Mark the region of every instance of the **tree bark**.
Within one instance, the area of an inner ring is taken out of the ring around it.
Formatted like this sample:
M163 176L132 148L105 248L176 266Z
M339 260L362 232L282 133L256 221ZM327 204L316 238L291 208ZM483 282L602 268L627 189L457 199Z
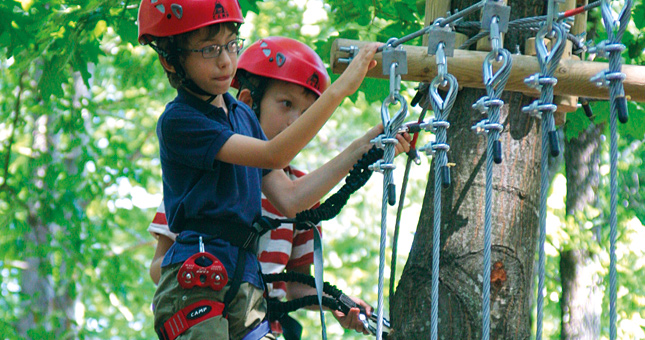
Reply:
M501 121L506 127L500 138L503 149L503 162L493 167L492 262L500 275L491 275L491 339L529 339L531 330L530 315L532 295L533 265L538 233L541 139L540 124L521 112L521 107L529 104L534 99L518 94L506 92L501 98L506 102L501 111ZM472 103L484 95L484 91L463 88L448 119L452 125L448 131L449 161L456 164L451 170L453 179L452 186L442 191L442 220L439 283L439 339L481 339L482 321L483 238L484 218L486 135L474 135L470 128L484 117L471 108ZM390 334L392 339L428 339L430 310L434 179L431 169L422 210L410 255L396 291L391 313L394 331ZM544 1L510 1L512 19L542 14ZM528 34L517 32L507 32L504 44L512 51L522 47ZM452 8L466 8L476 1L452 1ZM479 20L478 16L465 20Z
M599 286L599 277L594 268L597 268L595 255L587 249L574 243L570 248L561 250L560 271L562 288L561 307L561 340L599 339L600 335L602 306L602 292ZM601 135L605 125L591 125L587 130L565 144L565 159L567 183L566 209L568 215L576 216L576 212L581 212L587 205L595 205L597 198L596 190L599 184L599 170L602 141ZM580 225L581 230L585 227Z

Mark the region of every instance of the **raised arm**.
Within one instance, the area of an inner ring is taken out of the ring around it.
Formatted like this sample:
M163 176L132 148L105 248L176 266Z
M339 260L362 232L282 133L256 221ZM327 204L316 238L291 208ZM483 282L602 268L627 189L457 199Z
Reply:
M358 89L368 70L374 67L376 63L373 58L379 44L371 44L363 47L345 71L314 103L300 118L270 141L263 141L240 135L233 135L222 147L216 156L218 160L229 163L262 168L282 169L287 166L302 148L316 135L345 97L352 94Z
M288 217L295 217L295 214L311 207L316 203L347 175L353 166L372 146L369 142L383 131L383 126L379 124L370 130L363 136L352 142L348 148L316 170L295 180L291 180L280 170L274 170L263 179L262 189L267 198L278 210ZM403 135L397 135L398 142L396 153L407 152L410 147L410 137L407 133Z

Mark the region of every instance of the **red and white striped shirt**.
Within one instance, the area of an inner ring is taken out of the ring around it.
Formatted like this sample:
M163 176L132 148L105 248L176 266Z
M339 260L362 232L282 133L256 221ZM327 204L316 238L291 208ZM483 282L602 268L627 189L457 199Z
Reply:
M313 261L313 229L304 231L294 230L293 224L285 223L279 227L264 234L259 240L258 257L263 274L278 273L300 266L311 265ZM162 201L153 220L147 230L156 238L160 235L164 235L174 240L177 236L169 230L165 214L165 208ZM286 285L283 281L267 284L269 297L281 299L286 298ZM274 218L279 218L283 217L262 194L262 215ZM289 166L283 170L293 180L302 177L305 173ZM321 231L320 224L316 226Z

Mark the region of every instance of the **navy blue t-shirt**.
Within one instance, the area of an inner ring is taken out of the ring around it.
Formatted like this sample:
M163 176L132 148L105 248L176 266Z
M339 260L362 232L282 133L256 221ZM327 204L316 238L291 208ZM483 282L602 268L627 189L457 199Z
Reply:
M237 101L228 93L223 94L228 115L221 109L203 101L180 88L177 97L167 105L157 124L157 134L160 145L160 153L163 177L164 201L169 229L182 237L200 235L188 226L204 220L219 227L233 228L242 225L250 227L255 219L261 215L261 179L269 171L256 168L236 165L218 161L214 158L226 141L234 134L240 134L266 140L257 117L248 106ZM225 241L219 240L211 245L206 245L206 249L221 260L232 276L231 265L235 263L238 248ZM164 258L162 266L183 262L189 257L199 251L198 246L175 242ZM262 288L261 280L258 272L259 264L255 255L248 252L247 264L243 280Z

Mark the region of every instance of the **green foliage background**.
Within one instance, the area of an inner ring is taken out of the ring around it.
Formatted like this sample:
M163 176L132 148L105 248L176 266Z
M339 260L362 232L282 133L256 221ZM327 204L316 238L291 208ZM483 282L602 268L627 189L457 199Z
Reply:
M0 229L3 235L0 239L0 339L9 339L125 339L154 339L150 302L155 288L149 277L147 268L156 243L145 230L161 197L161 179L155 123L165 104L175 96L151 49L137 45L137 1L91 0L3 0L0 5ZM278 0L268 1L240 0L248 21L243 29L248 44L267 35L287 35L310 44L328 62L330 45L336 37L381 41L411 33L422 28L424 1L348 1ZM620 127L621 138L619 223L621 228L619 334L645 339L644 249L635 246L642 240L645 217L643 178L645 112L639 103L630 103L630 123ZM356 194L338 218L325 224L326 278L350 294L376 304L381 183L377 173L367 187ZM379 121L379 103L389 91L384 80L366 79L360 91L345 102L311 145L295 159L300 168L313 170ZM589 234L598 228L606 241L607 227L576 230L571 216L556 204L548 208L559 225L549 238L548 291L559 293L558 250L577 242L594 249L600 254L602 268L607 268L607 244L594 243ZM408 190L398 265L400 275L418 218L429 165L425 159L423 165L415 168ZM633 19L624 41L628 48L624 56L628 63L645 64L645 5L639 0L634 8ZM608 217L608 179L605 175L599 189L600 205L575 217L605 227ZM547 304L547 336L559 338L559 307L556 294ZM570 115L564 128L567 138L573 138L591 122L580 111ZM308 339L319 338L319 322L315 313L299 312ZM331 337L363 338L329 321ZM596 123L607 121L607 103L593 103ZM407 96L412 97L414 84L408 84ZM403 169L403 157L397 158L398 168ZM312 21L312 13L326 14ZM606 152L602 164L609 164ZM603 39L601 26L597 39ZM554 191L553 199L562 198ZM602 278L608 274L600 268Z

